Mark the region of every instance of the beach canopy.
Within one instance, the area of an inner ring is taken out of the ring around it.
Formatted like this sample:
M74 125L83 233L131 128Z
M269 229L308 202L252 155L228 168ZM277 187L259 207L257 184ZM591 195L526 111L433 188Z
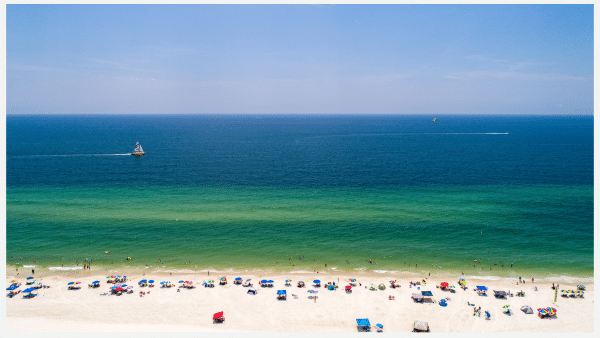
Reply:
M421 291L422 296L427 297L432 297L433 295L431 291Z
M495 297L498 297L502 298L506 297L507 293L504 291L495 291L494 289L494 293Z
M213 320L215 320L219 318L223 317L223 311L221 311L219 312L214 314L213 316Z
M29 293L36 290L35 288L28 288L23 291L25 293Z
M316 284L320 284L321 281L319 280L314 280L313 282Z
M429 329L428 323L426 322L415 320L414 325L414 329L422 331L428 331Z
M360 326L367 326L367 327L371 326L369 320L366 318L362 319L356 319L357 325Z
M449 286L450 285L446 282L442 282L440 285L441 287L445 287L444 288Z
M521 309L524 313L528 314L532 314L533 313L533 309L530 306L526 305L524 306L522 306Z
M486 291L488 290L486 286L476 286L477 290L480 291Z
M286 295L286 290L278 290L277 293L277 295Z

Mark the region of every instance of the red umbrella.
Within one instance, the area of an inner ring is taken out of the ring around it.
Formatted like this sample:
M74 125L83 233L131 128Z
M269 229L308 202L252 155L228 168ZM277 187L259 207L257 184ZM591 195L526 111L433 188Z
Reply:
M439 285L442 287L448 287L449 284L447 282L443 282Z
M118 287L115 291L118 291L116 292L121 291L124 289L122 287Z
M344 288L347 290L351 290L353 288L349 285L348 285Z
M213 315L213 320L223 317L223 311L216 313Z

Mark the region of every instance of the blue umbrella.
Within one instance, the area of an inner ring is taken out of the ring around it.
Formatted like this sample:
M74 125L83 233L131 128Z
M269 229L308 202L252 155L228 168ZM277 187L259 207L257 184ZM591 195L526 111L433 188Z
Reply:
M149 280L148 283L153 284L154 282L154 280Z
M159 283L161 284L165 284L167 282L163 281L161 282Z
M36 288L28 288L23 291L25 293L29 293L36 290L34 289Z
M266 280L261 280L260 283L265 284L263 283L268 283L268 281Z
M316 284L320 284L321 281L319 280L314 280L313 282Z
M128 285L124 284L120 286L123 288L126 288L127 286Z
M240 277L235 278L236 282L238 280L242 280L242 278Z
M383 328L383 325L379 323L375 325L378 326L376 327Z
M185 281L181 280L177 283L185 283L183 282Z
M34 278L34 277L28 277L27 280L35 279Z
M70 282L66 285L71 285L76 284L74 282Z
M274 281L273 280L269 280L266 282L270 283L274 283Z
M277 293L277 295L286 295L286 290L278 290Z
M145 283L148 281L145 279L141 280L140 279L139 283Z
M110 288L112 289L116 289L120 286L114 286L112 287Z
M98 284L101 282L99 281L96 281L92 282L92 284Z

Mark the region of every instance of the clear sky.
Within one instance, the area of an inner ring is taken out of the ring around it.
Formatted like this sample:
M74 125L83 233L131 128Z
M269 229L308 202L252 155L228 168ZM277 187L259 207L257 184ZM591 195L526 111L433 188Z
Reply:
M78 113L291 114L593 114L593 5L7 5L6 46L7 113Z

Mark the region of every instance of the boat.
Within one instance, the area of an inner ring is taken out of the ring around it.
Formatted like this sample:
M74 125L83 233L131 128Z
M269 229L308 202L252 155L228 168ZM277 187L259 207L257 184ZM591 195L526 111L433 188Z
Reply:
M146 154L143 150L139 142L136 142L135 148L132 154L130 155L137 156L141 156Z

